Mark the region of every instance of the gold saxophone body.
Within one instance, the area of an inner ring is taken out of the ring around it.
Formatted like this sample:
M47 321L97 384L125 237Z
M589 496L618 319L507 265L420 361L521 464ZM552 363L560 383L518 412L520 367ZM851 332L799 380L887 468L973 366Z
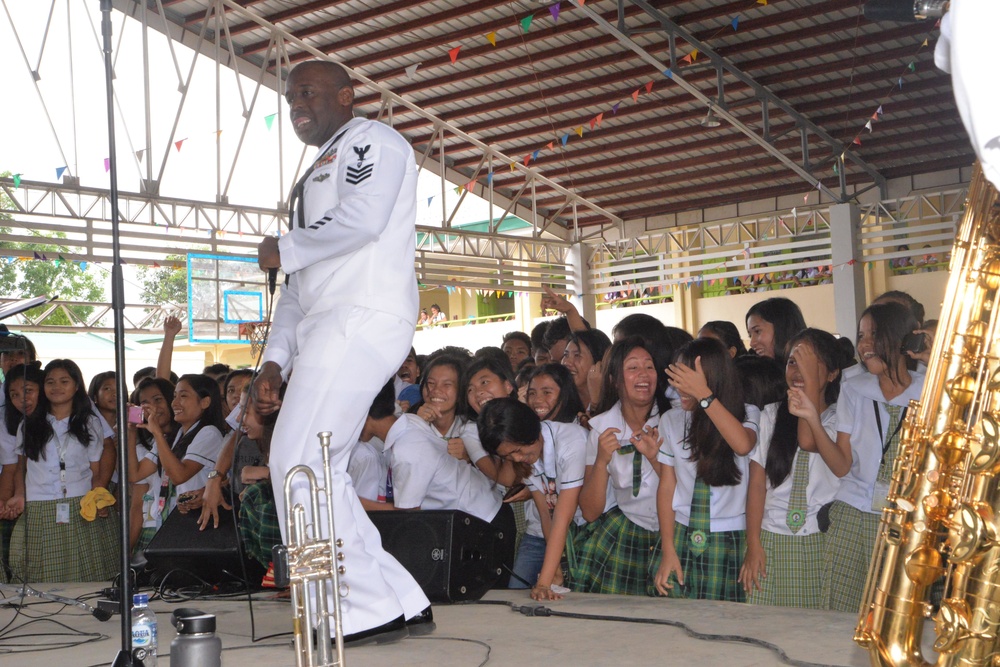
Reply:
M1000 319L1000 198L976 163L963 218L952 252L949 281L920 400L911 404L902 432L887 507L883 512L854 640L869 651L872 666L1000 666L1000 388L1000 352L997 348ZM923 621L934 614L929 598L930 586L944 574L945 595L935 619L937 662L929 662L921 651Z

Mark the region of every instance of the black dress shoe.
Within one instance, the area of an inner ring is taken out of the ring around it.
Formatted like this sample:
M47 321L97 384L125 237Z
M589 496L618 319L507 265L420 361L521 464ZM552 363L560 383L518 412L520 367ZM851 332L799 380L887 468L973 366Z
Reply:
M377 627L344 636L344 646L359 646L369 644L384 644L398 641L407 637L410 633L403 615L395 619Z
M423 636L432 633L436 628L436 624L434 623L432 610L429 606L416 615L406 620L406 625L409 631L410 636Z

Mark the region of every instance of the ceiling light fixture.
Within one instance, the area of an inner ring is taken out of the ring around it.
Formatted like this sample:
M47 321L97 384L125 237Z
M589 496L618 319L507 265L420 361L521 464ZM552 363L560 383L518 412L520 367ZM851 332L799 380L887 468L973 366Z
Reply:
M702 127L709 128L715 128L720 126L721 124L715 115L713 110L710 106L704 119L700 123Z

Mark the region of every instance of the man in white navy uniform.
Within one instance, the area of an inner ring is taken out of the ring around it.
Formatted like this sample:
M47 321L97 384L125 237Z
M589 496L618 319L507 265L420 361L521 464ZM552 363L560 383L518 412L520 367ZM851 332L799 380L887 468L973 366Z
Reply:
M255 393L263 409L270 411L282 406L274 431L269 466L278 486L293 466L305 463L322 479L322 459L317 432L332 431L331 453L335 531L343 546L345 573L339 578L347 595L341 598L345 638L350 642L389 641L432 629L429 603L416 581L381 545L381 538L363 509L346 472L352 448L358 440L370 405L384 384L395 374L409 352L419 308L414 267L417 169L412 148L400 134L383 124L352 116L354 92L347 72L334 62L312 61L298 65L287 78L286 97L294 130L303 143L319 147L318 154L296 186L291 203L290 231L279 238L266 238L258 247L259 265L266 270L280 267L289 278L276 307ZM304 482L295 488L294 501L307 504ZM282 402L276 391L294 369ZM284 517L284 494L276 493L278 517ZM287 540L287 528L282 519L282 535Z

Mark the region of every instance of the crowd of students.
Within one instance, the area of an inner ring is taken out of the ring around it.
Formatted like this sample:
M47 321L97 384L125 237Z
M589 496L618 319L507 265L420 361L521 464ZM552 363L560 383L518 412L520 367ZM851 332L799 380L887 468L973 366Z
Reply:
M807 325L794 302L780 297L759 301L743 320L750 351L735 323L714 320L693 333L666 326L647 314L628 315L608 335L590 326L567 300L549 293L544 305L561 313L527 334L515 331L475 353L453 346L409 358L375 400L348 468L366 511L419 508L464 510L510 537L498 547L509 568L502 581L514 588L530 588L533 599L558 599L564 590L711 599L857 611L909 399L918 398L924 380L919 364L933 330L917 300L894 291L877 298L859 318L856 346ZM201 374L171 376L170 359L179 321L167 320L159 365L136 374L130 401L138 410L127 431L130 490L116 488L116 383L113 371L94 376L87 392L78 367L71 360L35 361L34 349L4 354L4 423L0 431L0 505L4 553L0 576L17 581L103 580L117 571L116 511L131 511L130 543L137 559L171 511L199 511L202 529L212 529L236 501L241 534L249 554L266 566L280 535L267 464L275 415L260 415L247 391L252 371L210 367Z

